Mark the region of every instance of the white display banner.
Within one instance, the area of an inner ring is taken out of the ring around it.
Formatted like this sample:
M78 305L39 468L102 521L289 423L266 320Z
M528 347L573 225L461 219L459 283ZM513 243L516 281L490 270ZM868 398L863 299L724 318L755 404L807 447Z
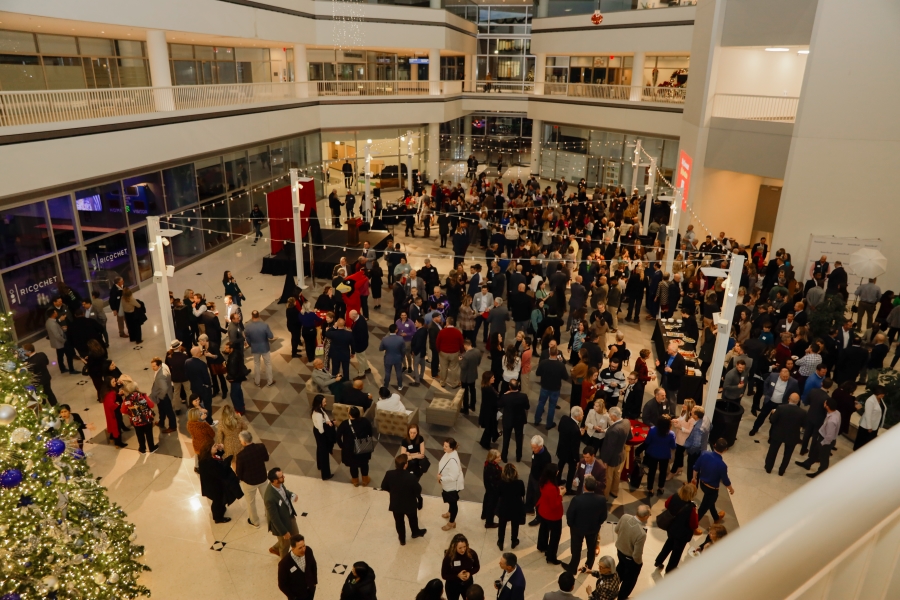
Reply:
M824 254L833 270L836 261L840 261L848 276L848 292L853 293L859 283L860 277L853 272L850 266L850 257L853 253L862 248L873 248L880 251L883 242L879 239L866 239L811 235L809 245L806 262L802 279L795 273L796 278L804 282L810 278L810 271L813 263L820 259Z

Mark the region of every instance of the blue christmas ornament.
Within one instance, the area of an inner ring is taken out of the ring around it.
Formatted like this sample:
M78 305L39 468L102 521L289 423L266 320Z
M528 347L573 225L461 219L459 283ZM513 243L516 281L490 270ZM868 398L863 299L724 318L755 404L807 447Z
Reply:
M35 392L36 390L35 386L31 385L27 385L29 386L26 386L26 390L30 392Z
M82 449L77 449L73 451L73 455L75 459L81 460L86 458L86 456ZM66 479L68 480L69 478L67 475Z
M66 445L64 441L58 438L54 438L47 441L45 445L47 455L54 458L60 456L65 451Z
M24 507L33 504L33 499L29 496L21 496L18 505L18 507Z
M0 600L21 600L21 596L19 594L15 593L9 593L0 597Z
M12 361L8 361L2 365L3 370L7 371L8 372L12 372L16 370L16 363Z
M22 482L23 478L22 472L17 469L8 469L0 473L0 485L5 489L11 489L17 487Z
M39 475L36 473L31 473L30 477L33 479L37 479Z
M48 481L45 482L45 486L48 487L52 486L53 482L48 480Z

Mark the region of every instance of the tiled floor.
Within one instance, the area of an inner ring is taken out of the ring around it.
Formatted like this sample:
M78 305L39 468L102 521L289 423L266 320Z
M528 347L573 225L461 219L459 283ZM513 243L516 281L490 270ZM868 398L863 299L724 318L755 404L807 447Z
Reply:
M483 570L474 580L486 586L495 578L499 553L493 531L485 531L480 520L481 468L485 452L475 444L481 433L475 417L461 417L452 431L427 425L421 419L428 449L438 456L440 440L449 433L459 440L466 469L466 488L456 531L441 532L443 507L432 471L421 480L427 497L419 519L429 534L400 548L387 507L388 496L371 488L352 488L346 468L333 464L337 477L326 483L317 478L307 400L299 393L310 371L286 350L283 308L273 304L281 293L283 278L257 274L268 246L241 241L176 273L169 286L177 293L189 287L214 298L222 294L220 274L227 268L234 272L246 296L244 311L262 310L278 338L274 345L276 386L261 389L248 382L244 386L252 432L269 445L273 462L286 471L288 487L299 494L300 529L318 556L321 598L337 598L344 576L331 571L364 559L376 569L380 598L411 599L427 580L439 576L440 556L454 533L465 533L481 558ZM275 559L266 552L272 541L265 529L256 530L247 524L241 501L228 508L232 523L212 524L206 499L201 498L183 415L179 433L162 436L160 453L140 456L132 433L125 436L130 448L121 451L105 444L103 415L88 378L58 374L52 382L57 395L94 427L94 443L87 446L93 471L137 526L138 541L147 547L147 563L154 570L145 577L156 598L281 598L276 586ZM743 525L807 481L804 471L792 466L784 478L764 473L765 430L754 439L747 436L751 422L743 420L737 444L725 455L737 494L722 501L728 528ZM113 335L111 355L121 369L149 390L151 357L164 354L155 290L150 286L137 294L149 307L143 345L139 348ZM527 598L538 598L554 588L559 569L546 564L535 548L537 528L523 527L518 553L528 579ZM367 390L376 393L384 369L375 348L391 316L386 308L371 315L372 369ZM650 564L664 541L665 533L651 526L638 592L662 576ZM662 509L661 499L647 499L642 492L630 493L625 485L610 514L612 523L625 511L633 514L636 504L649 501L655 515ZM451 258L441 256L435 240L397 238L411 252L433 253L433 262L441 273L447 273ZM371 464L374 488L397 450L399 440L381 439ZM651 347L649 323L622 325L629 348ZM438 388L436 384L408 390L403 401L423 409ZM607 524L601 534L602 554L614 554L612 524ZM525 440L535 433L543 434L551 451L556 449L557 433L527 426ZM568 531L563 532L561 559L568 558ZM840 440L837 460L849 453L849 442ZM584 597L588 579L580 576L577 596ZM680 483L670 480L666 491L674 492ZM45 340L38 347L52 356ZM527 476L527 460L519 473Z

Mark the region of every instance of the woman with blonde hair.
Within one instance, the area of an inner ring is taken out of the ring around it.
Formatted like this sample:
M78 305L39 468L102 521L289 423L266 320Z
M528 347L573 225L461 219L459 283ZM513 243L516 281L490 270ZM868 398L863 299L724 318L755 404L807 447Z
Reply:
M596 399L593 404L592 410L587 411L584 424L585 434L589 439L585 439L585 443L595 448L598 454L603 445L606 432L610 424L609 416L603 399Z
M679 417L672 420L672 428L675 434L676 446L673 463L667 480L671 479L681 474L683 468L685 452L685 443L693 428L697 421L694 415L694 409L697 403L692 399L688 398L683 400L683 404ZM691 477L691 472L687 474Z
M685 548L698 529L698 517L697 508L693 501L697 493L697 487L691 483L685 483L676 494L669 497L665 503L666 511L665 518L671 521L666 531L667 539L662 549L655 559L655 565L657 569L663 569L665 559L671 554L665 569L667 573L675 569L679 563Z
M234 409L229 403L223 406L219 425L216 433L215 442L223 445L225 452L224 456L226 457L237 455L243 448L238 435L243 431L248 429L249 425L245 419L236 413Z
M188 418L187 429L192 441L192 446L195 453L195 472L199 472L196 465L200 452L206 447L212 446L215 440L216 433L212 426L206 422L206 409L194 407L188 410Z
M463 333L464 338L471 340L474 348L476 343L475 326L476 314L472 306L472 297L465 293L462 298L461 305L458 311L457 320L457 326Z

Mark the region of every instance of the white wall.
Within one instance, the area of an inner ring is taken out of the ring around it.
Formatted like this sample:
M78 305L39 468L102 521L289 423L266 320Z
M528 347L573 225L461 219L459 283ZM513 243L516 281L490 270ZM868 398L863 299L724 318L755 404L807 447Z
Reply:
M804 45L809 44L813 20L816 10L817 0L728 0L725 25L723 32L722 44L726 46L759 46ZM846 8L856 10L855 3L847 3Z
M751 241L752 229L762 177L729 171L706 168L703 172L703 184L705 199L703 205L702 221L711 230L714 237L721 231L725 232L727 237L732 237L740 243L747 243ZM689 222L694 223L696 234L702 239L707 233L695 218L688 214ZM691 187L695 182L692 178Z
M594 106L588 103L580 104L561 104L553 102L531 101L528 105L528 117L548 122L569 124L580 127L630 132L662 137L678 138L681 131L681 113L675 113Z
M790 149L793 124L789 123L733 119L713 117L710 123L704 166L780 179L784 177L785 168Z
M755 48L724 47L719 49L718 66L718 74L715 92L726 94L799 97L808 55L798 54L796 47L787 52L767 52L761 47Z
M896 195L890 184L890 175L896 172L900 151L900 120L896 116L896 98L900 97L900 78L886 75L884 57L900 57L900 5L889 0L856 0L851 9L841 0L819 0L803 87L786 172L773 241L775 247L782 246L791 251L797 264L805 264L808 241L810 234L883 239L882 251L888 259L888 274L879 279L882 289L896 289L900 282L900 246L897 242L897 226L900 216Z

